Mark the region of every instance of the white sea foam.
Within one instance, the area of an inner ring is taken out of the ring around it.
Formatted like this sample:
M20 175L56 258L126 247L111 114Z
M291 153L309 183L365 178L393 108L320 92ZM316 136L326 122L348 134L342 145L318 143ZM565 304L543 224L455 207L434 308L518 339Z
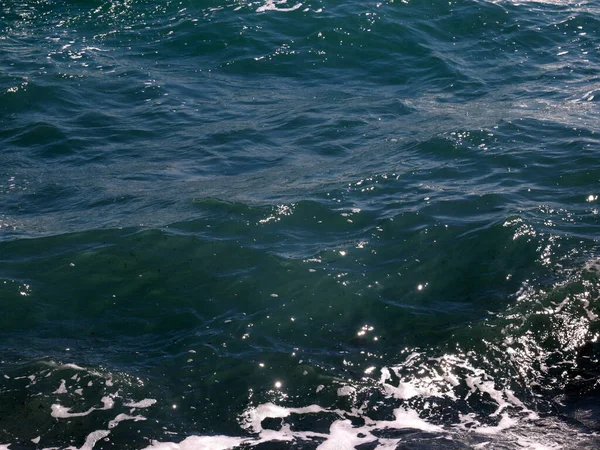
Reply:
M130 402L124 403L124 406L132 408L147 408L157 403L157 400L153 399L147 398L137 402Z
M147 418L141 415L131 416L123 413L118 415L113 420L109 421L108 426L109 430L117 426L120 422L128 420L131 420L135 422L139 421L143 421Z
M298 3L290 7L278 6L286 3L286 0L267 0L264 5L261 6L256 9L256 12L276 11L283 12L293 11L299 9L302 5L302 3Z
M172 443L170 442L162 443L155 441L149 446L144 448L143 450L228 450L239 446L247 440L244 439L226 436L191 436L179 443Z
M80 417L88 415L94 411L101 410L108 410L114 408L114 401L112 396L104 396L101 400L103 404L103 407L97 408L92 407L87 410L83 412L73 413L70 412L72 408L65 407L59 404L53 404L51 407L51 413L52 417L59 418L65 418Z
M60 386L52 393L57 394L65 394L68 392L66 387L66 383L64 379L62 379L61 382Z
M106 430L96 430L88 435L85 442L82 447L78 449L74 447L67 447L67 450L92 450L96 443L110 434L110 431Z
M352 449L359 445L372 442L377 439L368 434L362 432L362 426L358 429L352 425L351 421L347 420L341 420L333 423L330 428L328 439L320 445L319 444L318 450L327 450Z
M69 411L73 408L68 408L63 406L59 404L53 404L51 407L51 416L57 418L65 418L80 417L85 416L96 410L96 408L90 408L86 411L77 413L72 413Z

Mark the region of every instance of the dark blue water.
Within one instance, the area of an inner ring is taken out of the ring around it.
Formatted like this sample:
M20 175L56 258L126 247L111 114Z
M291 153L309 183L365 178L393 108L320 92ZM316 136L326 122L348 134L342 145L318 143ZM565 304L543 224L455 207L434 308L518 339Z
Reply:
M600 249L599 245L600 145L600 6L597 2L481 0L285 1L32 0L0 2L0 448L19 449L398 449L592 449L600 447Z

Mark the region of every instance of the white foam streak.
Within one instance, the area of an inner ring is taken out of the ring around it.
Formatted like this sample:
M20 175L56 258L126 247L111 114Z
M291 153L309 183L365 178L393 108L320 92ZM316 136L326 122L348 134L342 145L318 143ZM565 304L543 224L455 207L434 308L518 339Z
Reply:
M401 408L394 410L394 420L386 421L376 421L366 420L366 425L359 427L354 426L351 421L344 419L338 420L332 423L328 434L312 432L292 432L289 425L283 425L279 431L262 429L262 421L267 418L286 418L293 414L328 413L334 413L342 417L345 411L326 409L316 405L298 408L287 408L275 405L271 403L266 403L249 409L244 415L244 422L241 427L259 434L258 440L250 444L256 446L259 442L278 441L291 441L299 439L311 439L316 437L327 438L324 442L319 445L318 450L327 450L351 448L363 444L381 440L372 434L372 430L395 429L404 429L408 428L430 432L443 432L442 428L436 425L428 423L419 417L417 411Z
M108 425L108 428L111 429L115 427L121 422L127 420L133 420L134 422L146 420L147 419L143 416L141 415L131 416L123 413L116 416L115 419L111 420Z
M69 363L66 364L57 366L57 369L72 369L80 371L85 371L86 369L82 367L75 364ZM89 372L92 373L94 372Z
M279 7L276 5L281 4L286 2L286 0L267 0L265 4L256 9L256 12L277 11L284 12L293 11L299 9L302 5L302 3L298 3L291 7Z
M376 438L372 436L368 435L364 437L359 437L359 429L353 427L351 422L348 420L341 420L333 423L330 428L330 433L327 440L317 447L317 450L328 450L351 449L355 448L356 446L374 441Z
M149 446L144 448L143 450L227 450L239 446L244 443L247 439L225 436L191 436L179 443L162 443L155 441Z
M65 407L59 404L53 404L51 407L51 416L57 418L65 418L80 417L85 416L89 414L95 410L93 407L84 412L76 413L70 413L71 408Z
M378 428L383 425L387 428L401 429L404 428L418 429L423 431L436 432L440 432L444 430L437 425L431 424L420 418L417 412L413 410L406 410L399 408L394 411L395 421L385 421L379 423Z
M72 413L69 411L73 408L68 408L63 406L59 404L53 404L51 407L51 416L57 418L65 418L80 417L85 416L96 410L108 410L114 408L114 401L111 396L106 396L101 399L103 404L103 408L98 408L90 407L87 411L78 413Z
M291 413L298 414L318 413L327 412L333 412L316 405L310 405L305 407L295 408L286 408L270 403L266 403L250 408L244 413L243 418L242 428L246 429L253 432L258 433L264 432L261 424L264 419L269 418L287 418Z
M124 406L134 408L147 408L157 403L157 400L148 398L137 402L132 402L124 403Z
M72 363L63 364L57 363L53 361L42 361L41 363L51 367L52 368L58 370L62 370L71 369L79 371L86 371L86 369L82 367ZM96 373L96 372L90 371L89 373L97 374Z
M65 450L92 450L96 443L100 440L106 437L111 433L107 430L98 430L93 432L88 435L85 442L83 446L78 449L74 447L69 447Z

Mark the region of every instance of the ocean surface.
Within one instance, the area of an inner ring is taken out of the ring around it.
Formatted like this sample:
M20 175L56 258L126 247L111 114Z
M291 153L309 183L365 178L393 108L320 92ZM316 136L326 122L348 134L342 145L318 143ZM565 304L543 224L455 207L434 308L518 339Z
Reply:
M328 450L599 449L600 441L600 2L594 0L255 0L8 0L0 3L0 449L161 450L289 449Z

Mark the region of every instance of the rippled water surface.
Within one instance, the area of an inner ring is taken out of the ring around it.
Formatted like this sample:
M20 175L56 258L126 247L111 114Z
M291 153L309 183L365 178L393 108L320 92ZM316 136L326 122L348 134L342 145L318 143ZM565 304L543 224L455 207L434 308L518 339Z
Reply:
M295 0L222 1L94 0L71 2L36 0L2 2L0 11L0 449L360 449L592 449L600 447L600 250L598 246L600 178L600 5L587 1Z

